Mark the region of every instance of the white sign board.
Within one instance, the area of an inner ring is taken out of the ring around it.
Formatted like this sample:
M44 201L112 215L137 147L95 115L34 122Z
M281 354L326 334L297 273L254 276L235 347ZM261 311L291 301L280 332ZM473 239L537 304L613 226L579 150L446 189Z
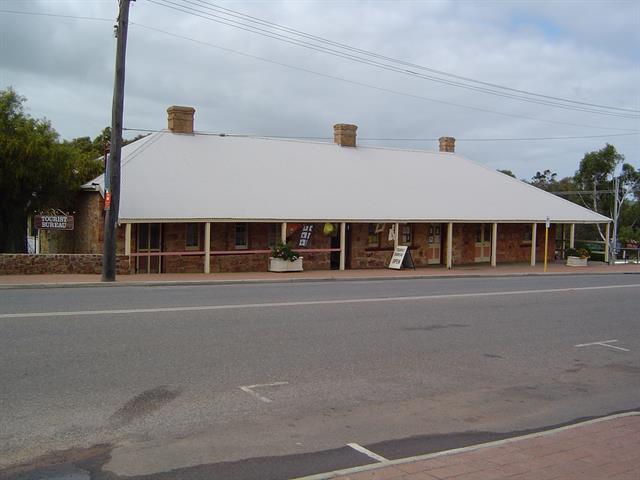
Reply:
M393 269L401 269L403 262L405 256L407 251L408 246L397 246L394 251L391 261L388 268Z
M550 228L550 218L548 217L546 217L546 223L545 225L547 229Z

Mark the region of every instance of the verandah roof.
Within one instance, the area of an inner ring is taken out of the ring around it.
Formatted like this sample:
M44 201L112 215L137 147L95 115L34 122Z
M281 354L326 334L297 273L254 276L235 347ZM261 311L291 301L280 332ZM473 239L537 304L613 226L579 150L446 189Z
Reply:
M207 221L286 221L455 222L544 222L548 216L553 223L602 223L611 221L606 217L453 153L433 152L367 147L343 147L330 143L248 137L180 134L160 131L124 147L122 153L120 222ZM103 176L86 185L96 184L103 189Z

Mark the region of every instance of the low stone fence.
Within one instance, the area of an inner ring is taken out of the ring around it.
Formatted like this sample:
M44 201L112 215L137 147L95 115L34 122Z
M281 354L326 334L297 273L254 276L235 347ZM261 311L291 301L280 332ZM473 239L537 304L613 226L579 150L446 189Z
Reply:
M0 254L0 275L50 274L100 274L102 266L102 255L96 254ZM130 274L130 266L129 257L124 255L117 255L117 274Z

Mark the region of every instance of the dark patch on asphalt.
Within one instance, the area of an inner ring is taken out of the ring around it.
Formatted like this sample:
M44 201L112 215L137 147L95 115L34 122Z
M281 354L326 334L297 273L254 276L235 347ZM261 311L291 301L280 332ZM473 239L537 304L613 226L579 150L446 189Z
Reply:
M114 446L107 444L100 444L87 448L76 448L60 451L51 452L36 458L28 462L10 467L0 471L0 480L85 480L101 478L107 480L101 472L102 467L111 459L110 452Z
M369 450L390 460L429 454L491 442L555 429L599 418L597 415L592 417L582 417L566 422L539 428L506 432L471 431L446 434L439 434L416 436L364 445ZM630 412L639 412L639 408L613 412L603 416L607 416Z
M179 396L182 389L176 389L172 390L165 386L158 387L144 391L127 402L109 418L110 424L114 426L123 426L140 417L159 409Z
M403 327L402 330L409 331L431 331L443 329L454 328L464 328L470 326L467 324L445 324L447 325L439 324L434 324L434 325L414 327Z
M615 372L620 373L624 373L636 375L640 375L640 367L630 365L613 363L615 364L608 364L603 366L602 368Z
M484 356L489 358L498 359L503 359L504 357L500 355L499 355L484 353Z
M212 464L206 464L146 475L132 476L119 476L107 471L101 471L110 458L111 445L97 445L88 449L75 449L46 455L24 465L0 472L0 480L83 480L87 478L94 480L206 480L213 479L236 480L283 480L377 463L368 457L348 447L309 453L281 456L252 458L233 462L223 462ZM546 431L591 420L600 417L582 417L567 422L539 428L506 432L471 431L446 434L416 436L364 445L368 449L391 460L428 454ZM634 409L612 412L604 416L640 411L640 406ZM80 474L88 473L89 477L59 476L61 472Z
M125 477L129 480L209 480L213 479L236 480L285 480L324 472L376 463L370 458L348 447L341 448L312 453L299 454L276 457L262 457L232 462L227 462L184 468L161 473L132 477Z

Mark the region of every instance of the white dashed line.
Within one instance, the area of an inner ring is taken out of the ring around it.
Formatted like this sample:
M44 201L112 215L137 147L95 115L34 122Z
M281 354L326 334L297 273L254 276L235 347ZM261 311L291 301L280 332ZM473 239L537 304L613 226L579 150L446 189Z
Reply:
M253 396L266 403L270 403L273 401L266 397L261 395L254 391L255 388L271 387L278 386L287 385L289 382L275 382L271 383L263 384L258 384L238 387L245 392Z
M200 311L207 311L285 307L374 303L398 302L431 300L507 296L589 291L596 290L606 290L628 288L639 288L640 284L624 284L618 285L528 290L452 294L367 298L332 300L318 300L291 302L282 302L243 304L167 307L77 311L32 312L28 313L8 313L0 314L0 319L72 316L112 315Z
M592 346L597 345L627 352L631 351L630 350L622 347L618 347L613 345L610 345L610 343L614 343L619 341L616 339L611 339L613 340L609 340L594 342L583 344L574 345L574 347L581 347Z
M389 460L375 453L356 443L350 443L346 445L361 453L379 462L388 462Z

